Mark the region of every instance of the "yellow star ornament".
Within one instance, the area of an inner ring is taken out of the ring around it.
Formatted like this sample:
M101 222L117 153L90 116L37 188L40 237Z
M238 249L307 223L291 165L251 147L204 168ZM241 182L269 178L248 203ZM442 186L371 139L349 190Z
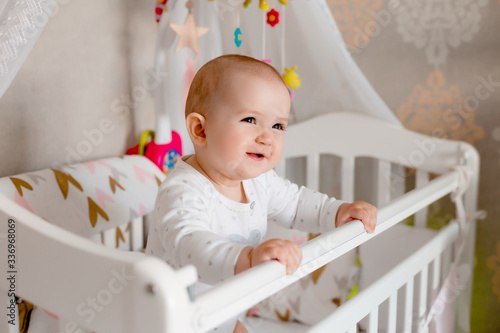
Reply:
M200 50L198 38L202 36L208 32L210 28L202 27L197 27L195 23L194 17L192 13L189 13L184 24L185 25L173 24L168 25L180 36L175 52L177 52L187 46L194 50L198 54L200 54Z

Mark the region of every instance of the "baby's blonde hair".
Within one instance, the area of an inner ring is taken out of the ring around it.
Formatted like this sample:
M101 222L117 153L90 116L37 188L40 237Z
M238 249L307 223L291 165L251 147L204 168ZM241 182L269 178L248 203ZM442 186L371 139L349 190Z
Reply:
M238 72L243 72L250 75L256 75L268 79L277 79L286 86L280 74L270 65L262 61L243 55L232 54L218 57L208 62L198 70L191 84L186 101L185 115L186 117L193 112L204 114L203 110L208 110L212 107L213 103L220 95L221 87L226 79L232 74ZM243 85L240 89L246 89Z

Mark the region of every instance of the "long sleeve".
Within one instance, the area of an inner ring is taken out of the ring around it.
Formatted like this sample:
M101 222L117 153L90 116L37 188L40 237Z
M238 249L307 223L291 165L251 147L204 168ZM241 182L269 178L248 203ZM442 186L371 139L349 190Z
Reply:
M177 177L170 181L167 186L162 186L159 193L153 217L153 225L164 253L163 257L171 267L177 268L193 264L198 270L200 281L206 284L214 284L234 275L234 268L240 252L247 245L231 242L213 232L210 225L212 218L213 210L211 203L213 199L208 182L193 178Z
M266 181L268 189L268 197L269 203L268 212L268 219L282 226L309 232L325 232L335 229L335 219L339 206L345 202L307 188L303 186L301 187L287 180L280 177L273 171L266 173Z

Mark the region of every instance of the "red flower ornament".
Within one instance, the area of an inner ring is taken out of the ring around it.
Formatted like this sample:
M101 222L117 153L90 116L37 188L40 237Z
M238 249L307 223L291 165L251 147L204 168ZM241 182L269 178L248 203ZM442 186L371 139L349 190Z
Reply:
M279 12L274 9L271 9L267 14L267 23L273 27L277 24L279 23Z

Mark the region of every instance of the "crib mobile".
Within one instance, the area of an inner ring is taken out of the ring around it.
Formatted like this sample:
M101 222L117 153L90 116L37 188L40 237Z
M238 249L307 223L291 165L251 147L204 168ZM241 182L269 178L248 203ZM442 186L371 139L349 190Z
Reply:
M182 155L182 142L180 134L172 128L168 117L161 117L162 112L157 107L158 115L157 119L158 123L156 132L152 130L147 130L142 133L139 144L127 150L127 154L135 154L144 155L152 161L166 174L173 169L175 163ZM188 0L185 5L188 10L187 16L183 25L171 23L167 27L173 30L178 38L177 44L175 48L176 53L188 46L197 56L201 52L198 39L209 32L209 28L197 26L192 11L194 5L193 1ZM297 65L290 68L284 68L283 79L289 91L291 98L293 98L293 89L299 88L301 84L299 75L295 72ZM269 10L268 0L260 0L259 8L264 11L270 10L263 15L264 22L274 28L280 21L280 13L274 9ZM281 25L282 32L281 39L281 63L285 64L285 6L289 3L285 0L278 0L282 4ZM190 57L186 63L187 69L184 75L184 98L186 97L189 86L194 76L193 61ZM240 25L240 7L237 11L237 23L234 32L234 45L239 48L243 42L243 35ZM156 20L159 23L163 13L168 11L167 0L158 0L155 8ZM272 60L265 57L265 51L266 31L262 28L262 61L272 64ZM243 4L244 9L249 6L252 0L246 0ZM180 110L173 110L173 114L179 118ZM159 137L156 141L155 136Z

